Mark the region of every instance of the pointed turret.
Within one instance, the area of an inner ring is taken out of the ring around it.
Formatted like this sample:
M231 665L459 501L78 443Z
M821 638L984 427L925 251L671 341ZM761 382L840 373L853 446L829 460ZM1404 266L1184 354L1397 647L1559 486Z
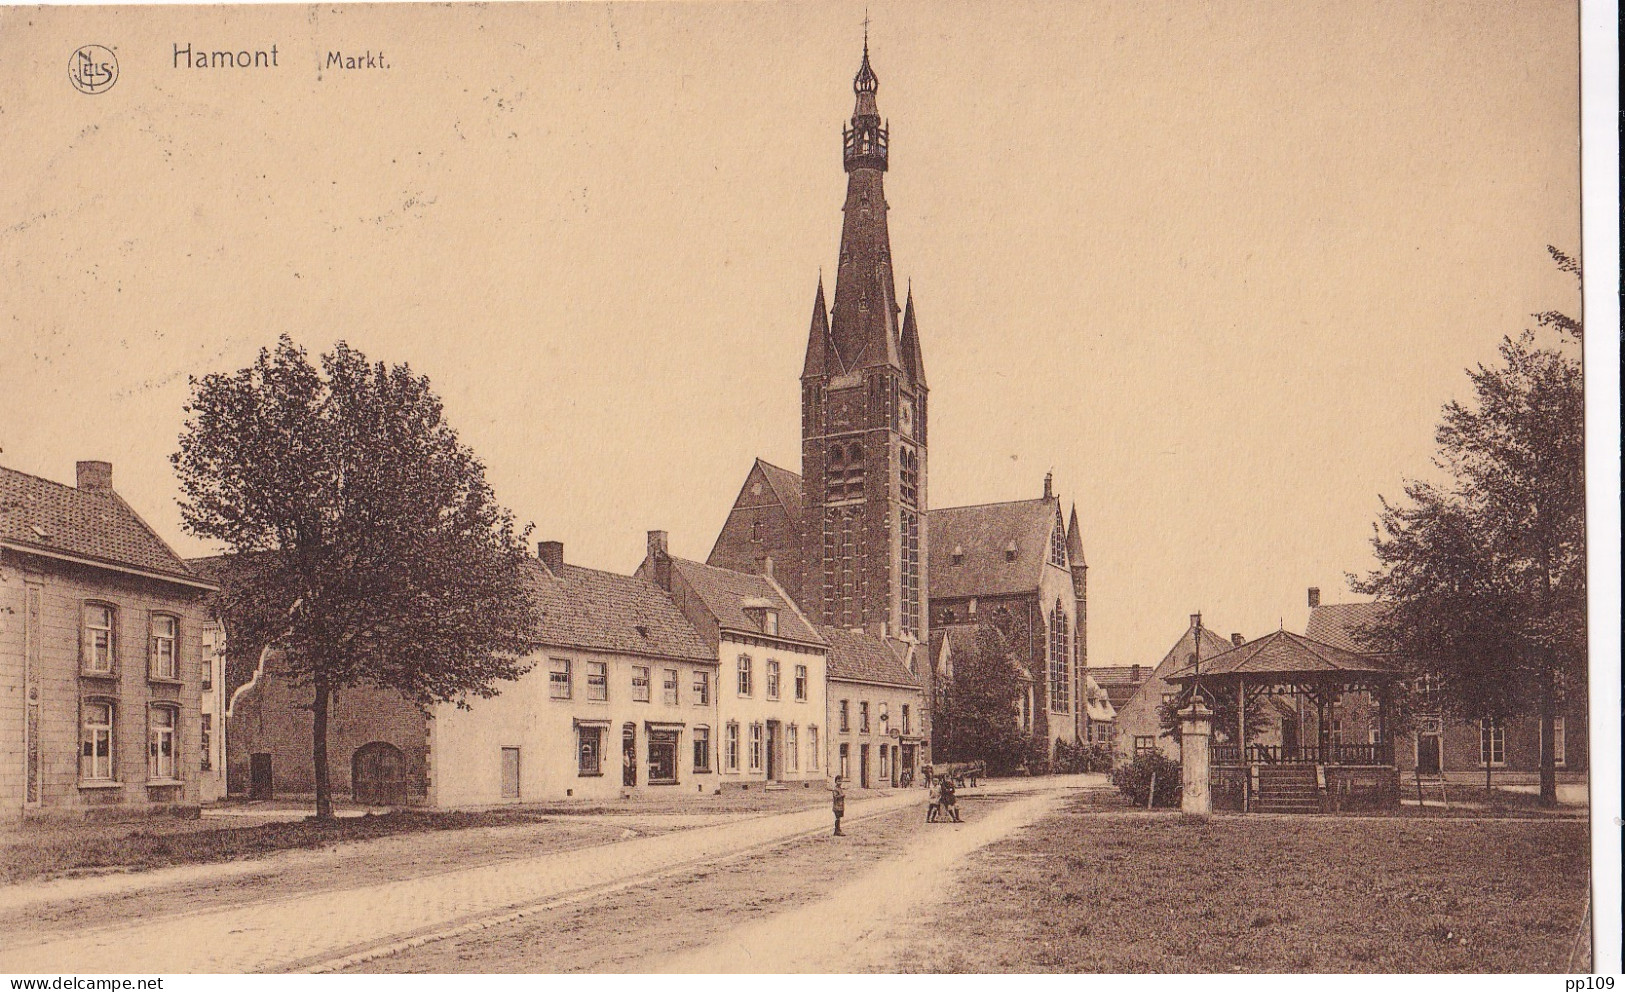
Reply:
M1080 566L1087 567L1084 552L1078 515L1075 504L1072 505L1067 531L1067 546L1068 558L1074 567Z
M839 374L842 370L839 357L835 352L831 339L822 277L820 273L816 293L804 364L803 379L824 375Z
M922 387L926 385L926 380L920 346L911 287L910 285L904 311L901 339L901 358L904 370L912 382Z

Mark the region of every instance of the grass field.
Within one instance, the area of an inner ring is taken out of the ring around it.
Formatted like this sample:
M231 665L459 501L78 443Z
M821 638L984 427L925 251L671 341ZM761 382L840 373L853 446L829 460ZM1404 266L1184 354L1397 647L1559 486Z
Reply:
M1173 813L1136 813L1079 803L974 857L947 902L927 914L902 935L901 970L993 972L1563 972L1585 905L1589 858L1587 824L1576 820L1218 816L1201 823Z

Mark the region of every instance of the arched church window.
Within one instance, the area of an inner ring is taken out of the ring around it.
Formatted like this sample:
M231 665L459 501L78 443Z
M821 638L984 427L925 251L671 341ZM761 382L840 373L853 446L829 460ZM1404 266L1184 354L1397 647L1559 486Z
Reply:
M919 467L917 454L906 446L900 446L899 455L901 496L904 502L911 505L918 505Z
M1063 568L1067 568L1066 545L1063 529L1058 520L1052 532L1050 555L1051 564Z
M1049 651L1050 709L1055 712L1070 712L1070 623L1061 601L1057 599L1049 622Z

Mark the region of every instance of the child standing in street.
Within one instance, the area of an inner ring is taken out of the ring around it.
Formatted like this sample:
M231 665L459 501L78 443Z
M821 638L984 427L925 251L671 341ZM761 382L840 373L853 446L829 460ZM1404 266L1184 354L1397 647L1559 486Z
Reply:
M834 820L833 836L844 836L841 826L841 820L844 815L845 799L843 788L843 779L838 775L834 780L832 795L832 809Z

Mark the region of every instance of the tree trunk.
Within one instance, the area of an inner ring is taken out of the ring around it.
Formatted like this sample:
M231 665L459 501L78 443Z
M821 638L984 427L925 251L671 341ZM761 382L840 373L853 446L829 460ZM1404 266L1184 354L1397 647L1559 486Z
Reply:
M314 679L313 726L313 764L316 799L316 817L320 820L330 820L334 817L329 776L329 765L327 745L327 730L330 690L326 677L318 674Z
M1539 806L1550 808L1557 806L1555 755L1555 699L1554 670L1549 666L1543 666L1541 675L1539 723L1540 727L1540 755Z

